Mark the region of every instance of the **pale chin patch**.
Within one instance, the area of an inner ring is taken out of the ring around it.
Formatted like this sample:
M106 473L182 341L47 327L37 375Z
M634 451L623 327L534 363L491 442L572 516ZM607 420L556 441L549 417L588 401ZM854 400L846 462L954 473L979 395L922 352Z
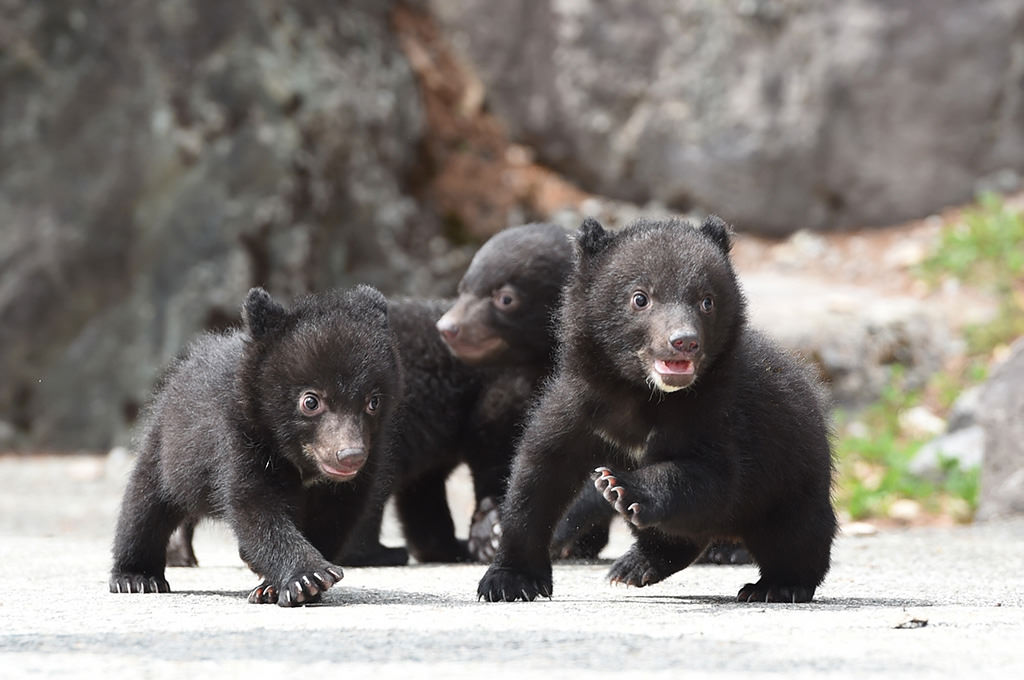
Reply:
M684 389L687 386L675 386L665 383L661 375L658 371L652 369L648 375L648 381L658 389L663 392L670 393Z

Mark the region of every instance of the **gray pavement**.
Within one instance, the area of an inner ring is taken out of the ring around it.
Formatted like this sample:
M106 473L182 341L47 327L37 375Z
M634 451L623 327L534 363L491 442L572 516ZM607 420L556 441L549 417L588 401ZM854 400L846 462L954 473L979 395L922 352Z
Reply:
M258 580L239 563L231 536L221 524L201 524L196 542L200 568L167 570L172 594L117 596L105 592L111 536L127 461L92 457L21 458L0 456L0 579L0 677L280 677L286 674L391 677L553 677L586 674L591 677L647 677L784 675L788 677L1024 677L1024 519L963 527L884 531L870 536L838 538L831 572L813 603L800 605L738 604L730 599L742 584L756 578L755 567L694 566L655 586L639 590L610 586L603 578L609 564L555 565L553 599L531 603L478 604L474 588L485 567L478 565L345 569L345 579L326 594L324 604L291 610L247 604L245 594ZM451 484L458 514L466 514L466 479L459 475ZM612 557L628 545L628 533L617 531L605 555ZM385 542L400 543L392 520Z

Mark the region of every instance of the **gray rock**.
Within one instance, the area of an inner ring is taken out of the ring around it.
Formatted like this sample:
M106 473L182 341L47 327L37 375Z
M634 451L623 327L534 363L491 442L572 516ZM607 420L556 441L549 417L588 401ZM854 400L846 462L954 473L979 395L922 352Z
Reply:
M984 457L985 433L982 427L977 424L948 433L931 441L918 450L908 467L909 471L917 476L939 482L943 477L943 460L955 460L962 471L981 466Z
M164 3L136 0L75 5L9 0L0 16L0 216L0 414L16 431L16 443L26 447L105 449L127 439L127 431L160 368L197 332L237 323L239 305L247 288L259 283L281 297L365 280L390 292L414 290L430 293L459 274L426 268L439 225L422 211L407 187L424 126L415 80L388 23L389 2L361 0L339 4L328 0Z
M944 358L958 349L948 339L953 335L941 315L919 300L896 296L882 296L876 291L849 285L830 285L820 280L794 275L741 273L753 325L766 331L787 347L803 355L817 366L837 405L857 409L877 400L899 366L907 389L922 387L933 374L941 369Z
M679 212L694 206L720 214L743 229L779 235L801 228L823 229L892 223L970 199L975 186L1002 185L1024 170L1024 65L1019 38L1024 12L1021 0L898 2L874 0L656 0L640 3L627 0L539 0L530 3L481 0L430 0L430 5L487 87L488 102L516 139L537 149L538 159L564 173L588 191L640 203L656 200Z
M947 431L951 433L955 431L973 426L977 423L978 411L980 407L981 386L974 386L963 391L954 401L947 419Z
M1024 514L1024 337L1012 346L1009 357L995 370L982 389L978 420L985 433L985 454L982 469L978 517L984 519Z

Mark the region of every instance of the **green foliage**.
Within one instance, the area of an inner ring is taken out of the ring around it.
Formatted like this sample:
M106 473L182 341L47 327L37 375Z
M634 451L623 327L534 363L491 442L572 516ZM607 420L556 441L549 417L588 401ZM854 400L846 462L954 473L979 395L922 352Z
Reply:
M1012 281L1024 273L1024 214L1007 208L999 195L990 193L980 197L978 207L965 211L962 222L945 230L934 253L922 263L920 271L925 279L934 281L944 276L951 276L966 282L997 289L1009 289Z
M997 347L1024 335L1024 213L1008 208L997 194L984 194L975 208L965 211L962 222L945 229L935 250L920 266L919 273L923 279L934 284L945 278L952 277L997 296L999 307L997 315L989 322L966 327L965 334L970 355L988 354Z
M972 511L977 507L980 485L980 468L961 469L956 459L946 458L941 458L942 469L945 477L945 488L953 495L966 500Z
M976 206L964 212L962 220L945 228L934 251L920 264L917 275L934 286L951 278L996 297L1000 309L991 321L964 328L969 356L960 369L934 376L925 390L907 390L902 371L897 367L878 402L855 416L837 413L838 502L855 519L885 516L895 501L907 498L919 502L925 511L954 514L958 519L968 520L978 503L979 469L962 470L954 459L942 459L939 482L917 478L908 470L915 453L931 436L908 431L900 424L900 414L926 401L932 409L944 414L964 389L985 379L993 351L1024 335L1024 213L1008 208L998 195L983 195Z
M1024 306L1018 296L1011 292L1000 296L999 310L995 318L985 323L968 326L964 331L969 355L988 355L999 346L1008 344L1018 337L1024 336Z
M918 502L927 513L946 513L951 507L958 519L967 520L976 508L978 493L978 469L962 470L954 459L943 460L941 478L937 481L922 479L909 470L910 463L917 451L931 436L908 431L901 423L901 414L922 403L923 390L907 390L902 370L896 366L880 400L854 417L845 413L837 413L837 430L839 434L836 444L839 478L837 500L852 518L857 520L885 516L894 502L900 499L910 499Z

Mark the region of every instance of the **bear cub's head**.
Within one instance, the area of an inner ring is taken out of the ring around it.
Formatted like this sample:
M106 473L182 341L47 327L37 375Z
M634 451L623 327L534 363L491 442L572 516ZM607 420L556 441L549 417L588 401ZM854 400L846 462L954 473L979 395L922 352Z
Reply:
M359 286L348 292L335 291L301 298L289 312L261 288L250 289L243 306L243 319L249 336L240 373L243 410L251 428L273 439L276 448L300 470L305 481L348 481L356 477L374 450L386 421L401 395L401 373L396 349L388 323L386 298L370 286Z
M576 252L576 270L562 309L563 358L603 375L610 373L641 388L654 388L666 394L694 386L734 341L745 318L745 303L729 258L731 244L729 228L721 219L711 216L698 227L677 219L659 221L639 220L616 232L608 232L594 219L585 220L578 233Z
M469 364L508 364L542 362L552 356L555 343L555 334L552 316L558 306L561 289L572 269L572 246L568 233L559 226L545 223L534 223L504 230L487 241L475 255L458 288L458 299L437 323L438 332L456 357Z

